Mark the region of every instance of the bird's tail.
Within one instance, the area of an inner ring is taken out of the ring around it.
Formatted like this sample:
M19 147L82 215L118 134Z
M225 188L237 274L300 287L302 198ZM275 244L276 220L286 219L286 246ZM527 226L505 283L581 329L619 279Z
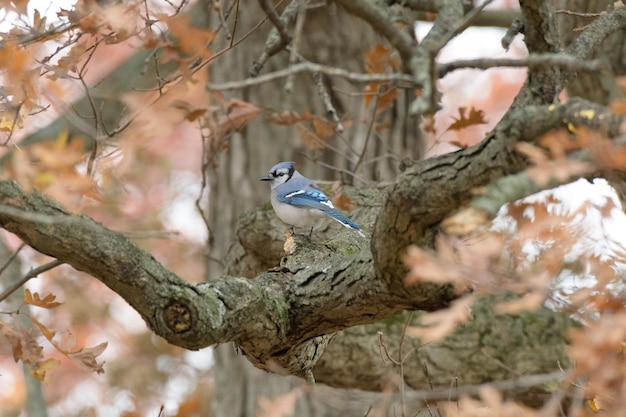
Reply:
M341 224L346 227L354 230L358 232L360 236L365 237L360 227L346 216L339 212L335 210L330 209L328 210L324 210L324 213L328 215L335 220Z

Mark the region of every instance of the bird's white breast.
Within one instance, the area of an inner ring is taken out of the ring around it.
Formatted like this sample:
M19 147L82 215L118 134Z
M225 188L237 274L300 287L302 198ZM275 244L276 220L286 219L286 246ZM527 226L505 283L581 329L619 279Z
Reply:
M278 201L272 192L271 199L271 203L275 212L280 219L287 224L298 227L315 227L320 219L324 217L324 214L318 210L304 208L300 208Z

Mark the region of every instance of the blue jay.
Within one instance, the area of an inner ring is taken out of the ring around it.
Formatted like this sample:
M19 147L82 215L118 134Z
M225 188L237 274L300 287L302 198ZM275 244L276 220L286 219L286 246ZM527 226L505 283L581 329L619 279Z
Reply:
M268 175L260 178L259 181L271 181L271 204L278 217L284 222L292 226L305 227L313 227L325 215L329 216L343 225L356 231L363 237L365 236L358 225L337 210L329 199L320 189L314 181L303 176L295 169L294 162L282 162L272 167Z

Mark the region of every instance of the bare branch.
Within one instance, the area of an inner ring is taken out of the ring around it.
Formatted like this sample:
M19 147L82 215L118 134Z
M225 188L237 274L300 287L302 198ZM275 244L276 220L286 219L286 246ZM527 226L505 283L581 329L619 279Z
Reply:
M41 274L57 267L65 263L64 261L56 260L40 266L36 268L31 270L16 282L11 285L3 291L0 295L0 302L4 300L12 294L18 289L31 279L36 277Z
M299 0L292 0L290 4L284 10L280 18L278 16L267 0L259 0L260 5L265 10L267 17L275 24L274 28L270 33L266 41L264 50L259 58L255 60L249 72L252 77L258 76L265 63L269 58L285 48L292 39L286 32L286 26L297 16L299 7ZM282 0L277 5L281 5Z
M379 7L377 2L373 1L349 0L337 0L335 1L351 14L361 18L370 24L374 30L384 36L399 53L405 66L408 66L415 53L417 44L408 33L395 26L384 8Z
M468 68L483 69L488 69L496 67L538 67L557 66L572 71L584 71L593 72L600 71L605 68L601 61L597 60L583 60L568 54L534 54L522 59L496 58L484 58L454 61L449 63L443 63L437 64L437 70L440 78L451 72L460 69Z
M344 78L352 82L360 84L366 84L374 82L394 82L410 88L417 87L412 77L404 74L368 74L356 73L341 69L308 62L302 62L294 65L288 68L259 76L254 78L248 78L244 80L215 84L207 84L207 90L219 91L244 88L265 83L291 75L303 72L315 72L322 73L329 76L336 76Z

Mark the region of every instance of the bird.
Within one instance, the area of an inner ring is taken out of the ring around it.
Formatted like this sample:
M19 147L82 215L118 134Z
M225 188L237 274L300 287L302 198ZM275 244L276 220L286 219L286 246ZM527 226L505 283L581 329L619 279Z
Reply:
M285 223L293 227L315 227L324 214L348 228L355 230L360 236L365 237L361 229L358 225L336 209L333 204L314 181L301 175L295 168L295 162L285 161L277 164L271 168L268 175L258 179L262 181L269 181L271 186L271 204L278 217Z

